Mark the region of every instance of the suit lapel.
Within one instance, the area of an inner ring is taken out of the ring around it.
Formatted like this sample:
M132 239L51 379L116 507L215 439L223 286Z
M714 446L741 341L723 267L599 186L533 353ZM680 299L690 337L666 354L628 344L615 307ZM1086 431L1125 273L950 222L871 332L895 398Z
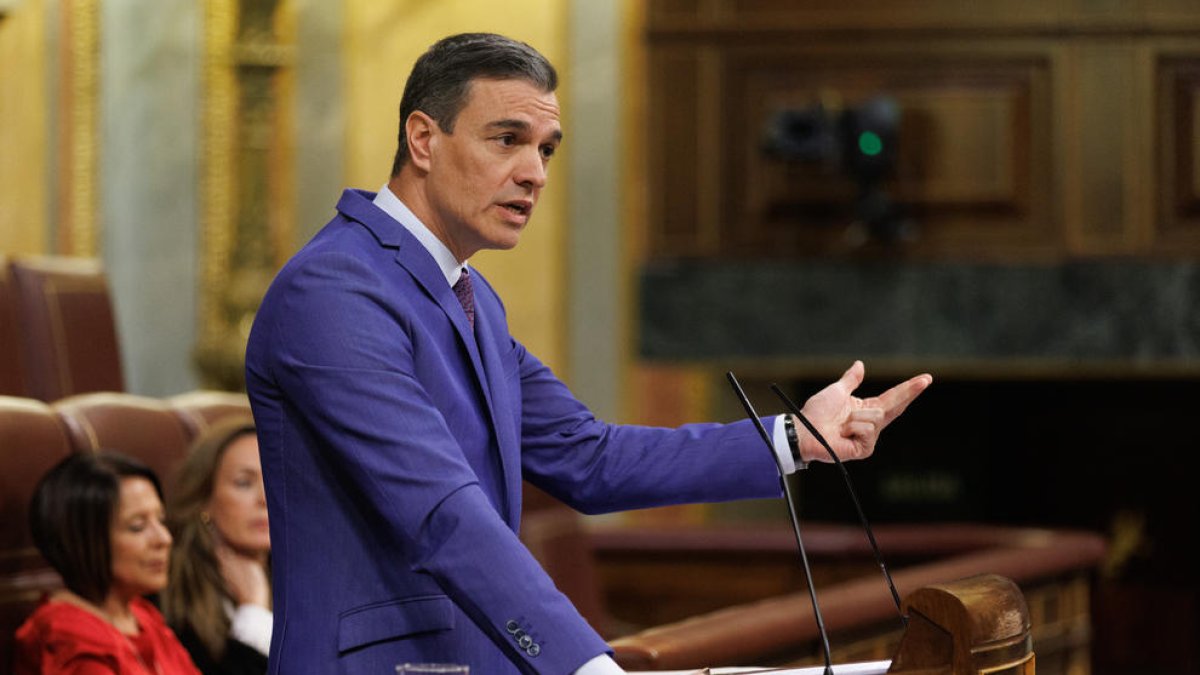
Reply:
M396 249L395 261L406 270L426 294L436 302L455 328L461 346L467 353L472 364L478 386L486 403L488 416L496 435L503 479L507 489L500 495L502 512L513 526L519 522L519 499L514 499L512 494L520 495L519 442L519 432L513 429L512 408L505 391L502 355L497 348L508 340L503 315L491 293L479 293L483 288L490 289L486 282L476 284L476 311L475 324L479 339L473 331L454 292L433 257L407 229L373 204L371 193L347 189L338 205L338 210L350 218L363 224L374 234L380 245Z
M474 336L460 304L433 257L407 229L372 203L373 193L347 189L338 205L338 210L350 218L361 223L371 231L382 246L396 248L395 261L407 270L424 292L436 302L454 326L462 346L468 352L478 380L490 408L491 402L485 385L486 379L478 347Z
M497 412L493 417L500 453L507 495L521 495L520 438L519 421L513 413L515 406L507 386L503 356L508 350L511 340L502 310L491 292L478 292L486 289L490 291L490 284L477 282L483 278L476 275L476 314L475 323L481 355L493 409ZM520 500L509 497L506 502L508 522L515 526L520 520Z
M487 414L496 437L501 473L505 488L498 496L500 512L515 529L519 521L520 488L517 438L512 431L513 424L510 405L503 386L503 363L497 348L497 332L505 326L503 318L487 295L477 292L485 284L476 284L474 333L454 292L430 254L409 234L409 238L400 248L395 258L439 305L456 329L461 345L469 355L479 387L487 406ZM516 489L514 493L514 470L517 476Z
M481 385L485 380L483 365L475 337L461 305L432 256L410 235L408 239L401 245L396 255L396 262L406 269L427 294L435 300L455 328L461 344L468 352Z

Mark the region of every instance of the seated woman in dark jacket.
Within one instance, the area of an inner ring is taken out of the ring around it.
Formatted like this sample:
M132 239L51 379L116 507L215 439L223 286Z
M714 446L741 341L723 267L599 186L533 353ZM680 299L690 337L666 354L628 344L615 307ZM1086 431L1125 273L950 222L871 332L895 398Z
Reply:
M256 433L252 420L240 417L218 423L196 441L177 474L176 488L168 508L168 521L175 538L170 583L160 597L163 612L204 675L262 675L266 670L272 623L269 565L270 543L265 496Z
M156 593L166 586L172 538L164 523L161 488L157 477L149 468L134 459L111 453L84 453L68 456L45 475L35 490L30 509L30 524L35 544L52 567L60 574L66 588L50 595L16 632L15 675L198 675L190 657L155 607L142 596Z

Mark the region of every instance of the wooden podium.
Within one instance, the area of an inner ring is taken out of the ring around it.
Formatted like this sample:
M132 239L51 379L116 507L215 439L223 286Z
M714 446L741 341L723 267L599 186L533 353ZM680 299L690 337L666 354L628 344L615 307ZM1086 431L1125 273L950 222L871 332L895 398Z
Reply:
M905 598L903 605L908 624L888 672L907 675L1035 675L1035 664L1029 614L1023 595L1012 580L993 574L984 574L949 583L932 585L919 589Z
M1019 588L1009 579L995 574L983 574L948 583L928 586L909 595L902 604L909 622L892 661L833 664L832 675L1035 675L1029 613ZM823 675L824 666L796 668L705 668L687 671L630 671L642 675Z
M927 585L908 595L902 604L908 622L890 664L886 661L867 664L834 664L835 675L844 671L914 675L1036 675L1029 611L1021 591L1011 579L994 574L980 574L951 582ZM823 668L756 668L703 669L689 673L770 673L777 675L820 673ZM618 660L623 652L618 640Z
M909 626L903 627L861 532L851 527L814 524L806 532L821 609L835 664L892 662L900 673L1033 672L1033 660L1020 661L1036 647L1040 675L1087 675L1090 671L1090 581L1106 549L1103 538L1089 532L944 523L882 525L875 530L881 547L894 558L892 575L898 592L908 602ZM621 610L613 615L636 626L609 639L616 661L628 671L693 671L706 667L797 667L823 663L817 627L803 578L784 588L775 583L796 568L793 536L784 528L760 532L704 526L689 533L686 528L593 534L609 607ZM649 621L636 622L625 598L641 599ZM668 618L661 618L677 596L691 602ZM776 584L755 598L742 592L766 583ZM709 594L727 602L718 606L697 606ZM968 654L979 664L975 670L964 664Z

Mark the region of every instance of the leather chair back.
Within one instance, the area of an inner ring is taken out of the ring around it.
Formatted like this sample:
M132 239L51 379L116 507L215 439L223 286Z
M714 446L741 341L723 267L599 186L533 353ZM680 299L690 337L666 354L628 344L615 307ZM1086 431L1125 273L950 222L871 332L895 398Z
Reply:
M73 448L76 452L116 451L133 457L147 464L158 476L165 492L169 494L174 481L174 472L186 455L190 441L189 433L180 416L164 400L119 392L97 392L75 395L50 404L62 420Z
M17 313L15 287L8 259L0 254L0 395L15 396L19 397L27 395Z
M252 413L247 395L242 393L208 390L195 390L166 398L167 403L181 419L188 432L189 440L193 440L207 430L216 422L231 416L240 416L251 417Z
M94 259L45 256L15 257L11 262L26 369L29 396L48 402L79 393L99 391L124 391L124 382L114 314L106 276L100 262Z
M60 588L61 580L35 549L28 525L28 508L34 489L43 475L71 452L70 443L57 415L45 403L27 398L0 396L0 672L7 672L12 660L13 634L46 592Z

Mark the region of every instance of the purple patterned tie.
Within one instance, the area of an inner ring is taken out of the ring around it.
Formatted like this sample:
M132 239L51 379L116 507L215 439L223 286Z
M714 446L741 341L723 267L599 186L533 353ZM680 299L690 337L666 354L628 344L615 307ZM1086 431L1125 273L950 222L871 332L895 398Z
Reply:
M464 267L458 281L454 284L453 289L466 315L469 324L473 329L475 316L472 284L468 268Z

